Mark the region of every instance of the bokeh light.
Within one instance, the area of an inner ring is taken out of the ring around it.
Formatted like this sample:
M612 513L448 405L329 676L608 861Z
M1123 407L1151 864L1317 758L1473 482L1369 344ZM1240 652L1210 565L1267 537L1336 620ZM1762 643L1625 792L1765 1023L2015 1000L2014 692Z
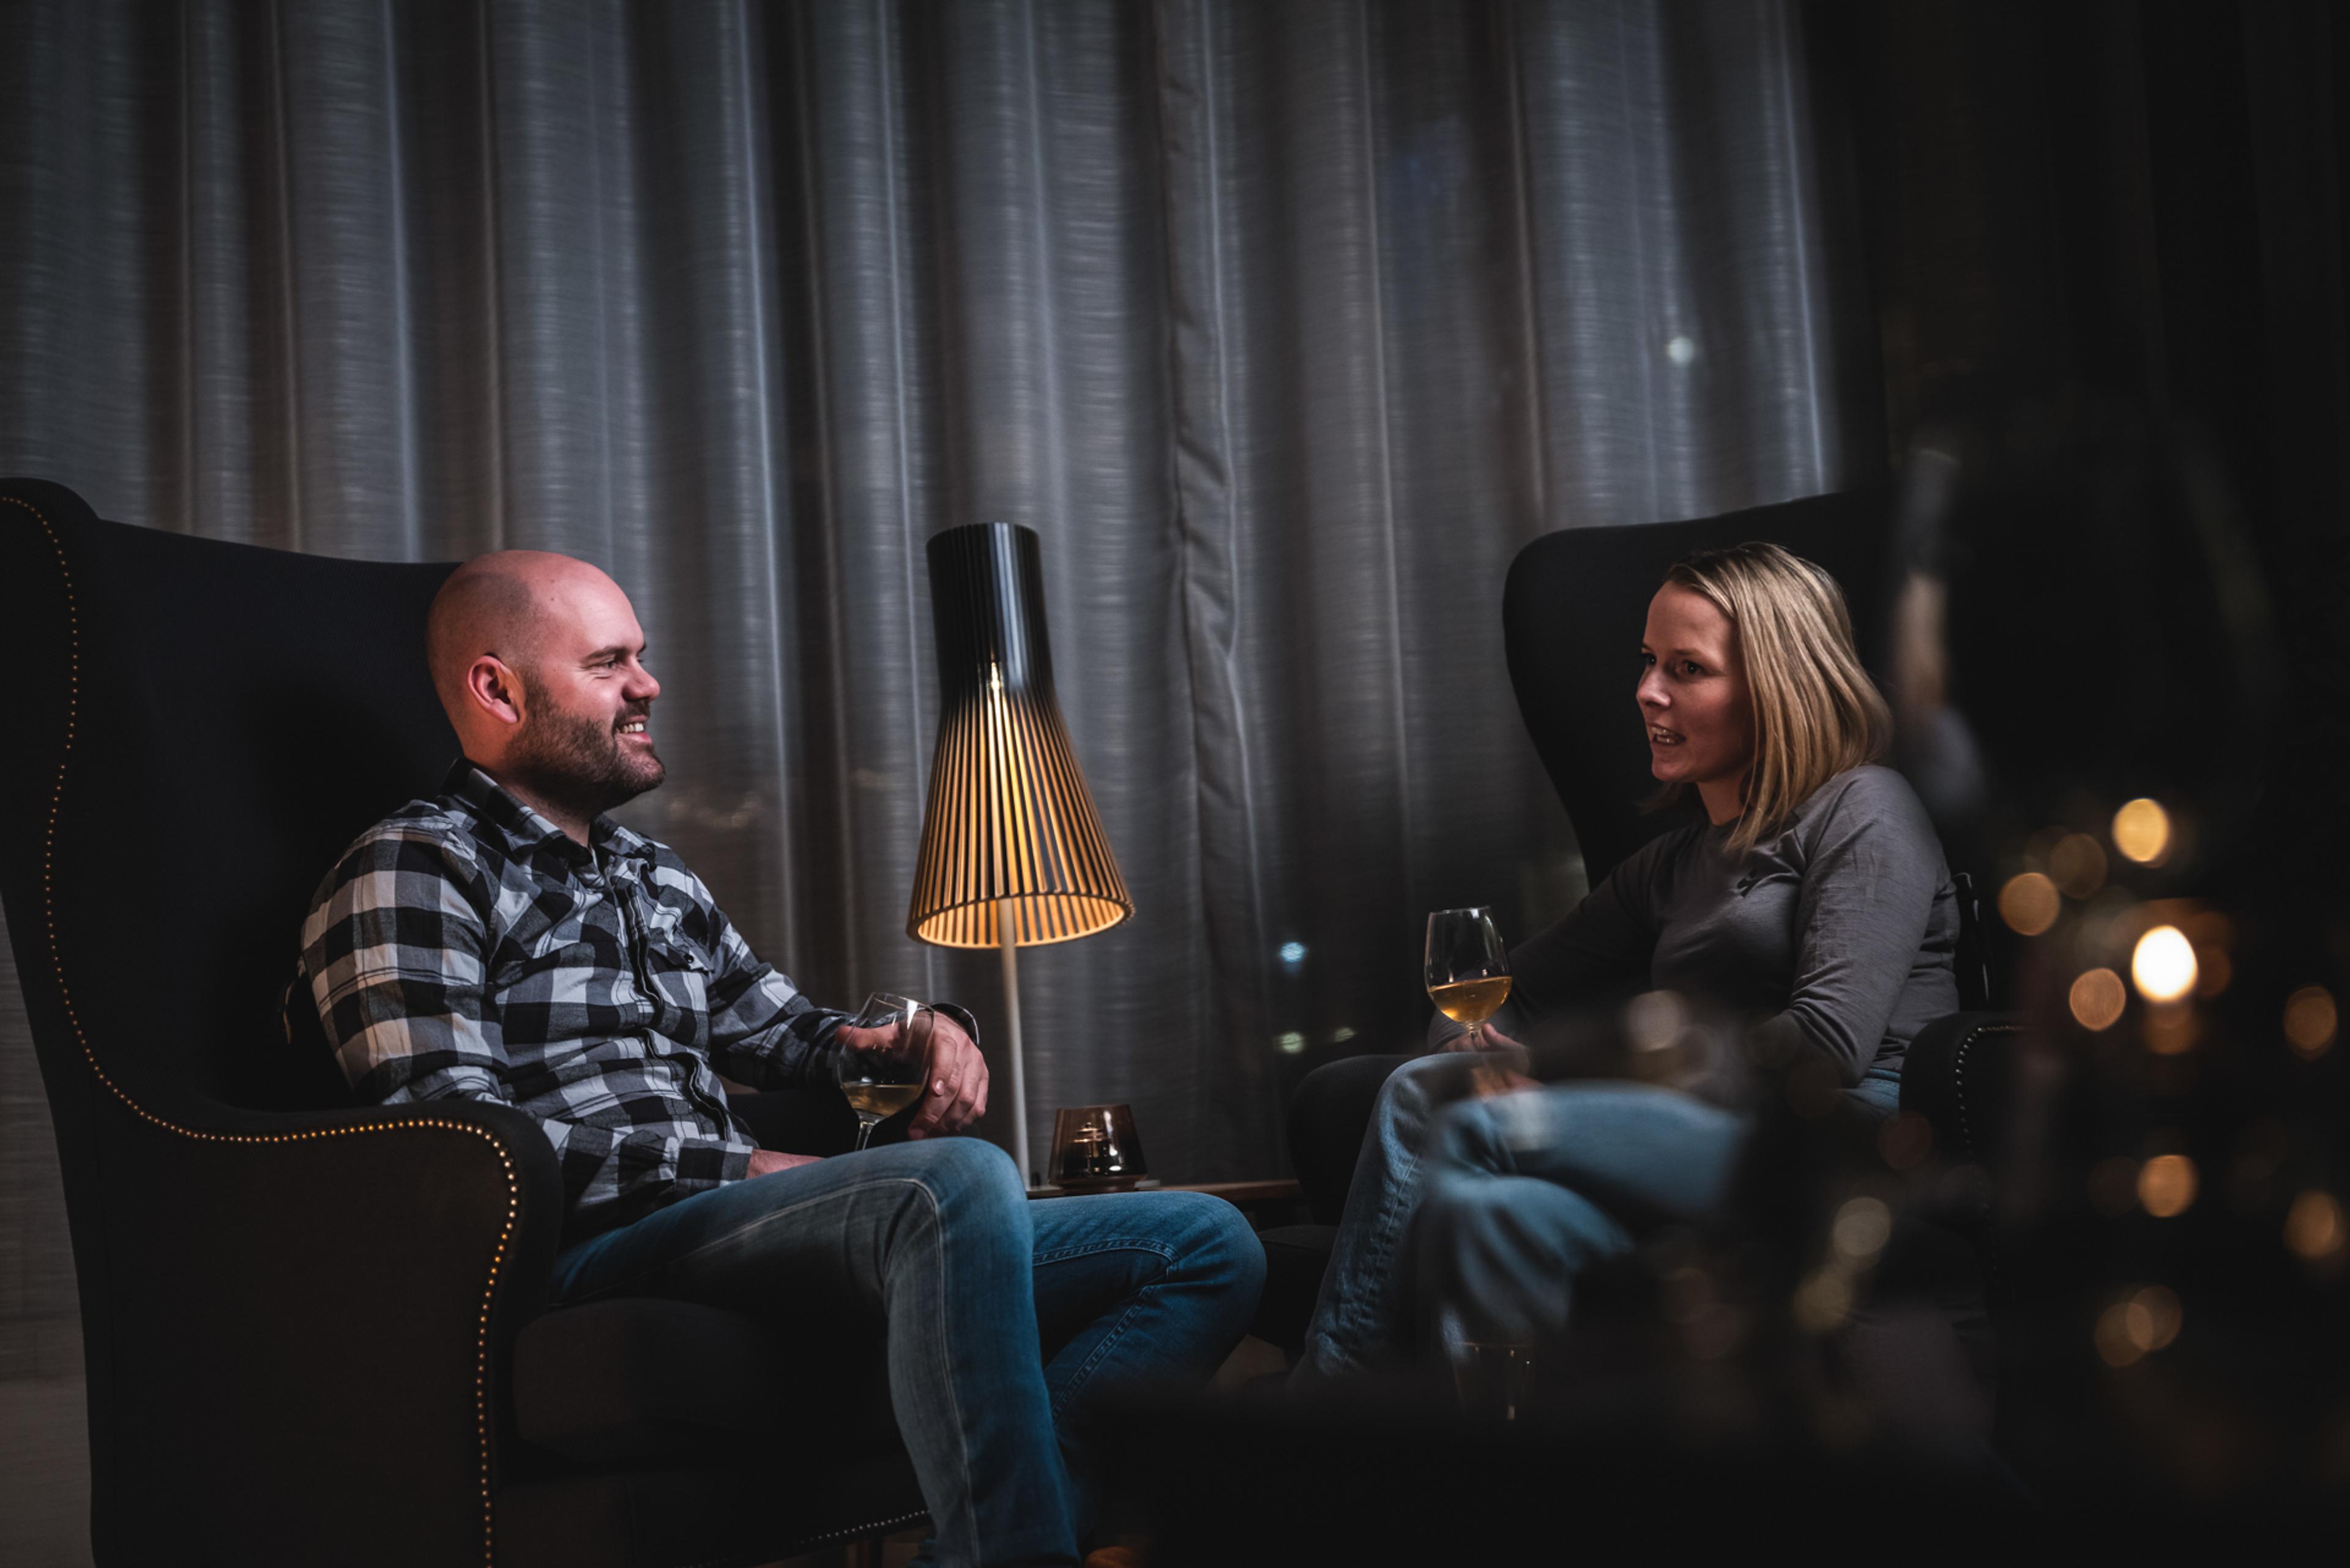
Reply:
M2053 926L2061 910L2061 897L2053 880L2039 872L2026 872L2011 878L2001 889L1998 900L1999 912L2007 924L2020 935L2038 936Z
M2068 1000L2074 1018L2084 1027L2096 1033L2110 1027L2120 1019L2126 1005L2126 991L2119 976L2112 969L2099 968L2084 972L2073 982Z
M1825 1335L1840 1326L1851 1310L1852 1293L1850 1276L1843 1267L1832 1264L1811 1274L1797 1290L1794 1303L1794 1314L1799 1326L1814 1335Z
M2169 1056L2183 1054L2192 1048L2199 1035L2199 1023L2191 1007L2178 1003L2157 1004L2149 1009L2144 1018L2142 1038L2147 1049L2156 1055Z
M2116 850L2134 862L2149 865L2158 863L2168 851L2171 840L2171 826L2167 813L2159 804L2148 797L2129 801L2117 810L2112 822L2112 836Z
M1639 994L1626 1004L1622 1017L1627 1036L1635 1050L1646 1053L1668 1049L1679 1043L1690 1021L1690 1006L1679 993L1669 991L1657 991Z
M1874 1258L1883 1248L1890 1235L1891 1213L1885 1202L1872 1197L1860 1197L1849 1200L1839 1209L1832 1229L1833 1244L1838 1253L1857 1262Z
M2183 1212L2194 1203L2198 1189L2198 1175L2193 1162L2184 1155L2166 1154L2148 1159L2138 1170L2137 1187L2137 1199L2147 1212L2158 1218L2170 1218Z
M2153 1285L2138 1291L2129 1301L2130 1312L2125 1324L2135 1344L2143 1351L2152 1352L2167 1347L2177 1336L2183 1324L2183 1310L2177 1295L2166 1286Z
M2288 1000L2283 1013L2283 1030L2289 1043L2300 1054L2313 1059L2324 1054L2333 1043L2339 1024L2335 1001L2324 987L2313 985L2295 992Z
M2199 971L2192 944L2176 926L2159 924L2139 937L2132 954L2131 973L2140 993L2157 1002L2176 1002L2195 990Z
M2284 1240L2289 1249L2305 1261L2320 1262L2339 1256L2350 1243L2340 1204L2330 1193L2314 1188L2299 1193L2290 1208L2284 1228Z
M2093 1336L2098 1353L2109 1366L2125 1367L2174 1342L2183 1325L2183 1309L2176 1293L2165 1286L2150 1284L2109 1305L2098 1318Z
M2064 837L2054 846L2049 857L2049 877L2064 894L2082 901L2093 897L2105 884L2108 866L2103 847L2095 838L2085 834L2074 833Z
M2137 1185L2141 1162L2126 1156L2114 1156L2100 1161L2092 1168L2088 1180L2089 1198L2094 1207L2109 1217L2118 1217L2130 1211L2137 1205Z
M2123 1302L2109 1305L2097 1320L2093 1337L2097 1353L2107 1365L2117 1368L2126 1366L2140 1359L2144 1353L2130 1332L2129 1316L2132 1303Z

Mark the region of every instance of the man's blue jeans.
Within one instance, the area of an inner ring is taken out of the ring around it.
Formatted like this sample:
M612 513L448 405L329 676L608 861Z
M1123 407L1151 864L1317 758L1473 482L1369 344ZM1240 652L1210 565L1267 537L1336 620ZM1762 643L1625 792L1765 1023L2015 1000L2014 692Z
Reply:
M1306 1377L1348 1374L1404 1357L1438 1329L1433 1315L1448 1312L1470 1337L1528 1340L1564 1329L1575 1274L1630 1249L1639 1230L1667 1220L1700 1220L1718 1210L1745 1137L1745 1119L1686 1094L1636 1083L1582 1081L1482 1099L1471 1097L1471 1054L1435 1054L1402 1064L1382 1088L1368 1126L1298 1370ZM1868 1115L1888 1116L1898 1103L1898 1075L1875 1071L1846 1096Z
M660 1295L702 1302L768 1320L816 1358L833 1353L832 1324L881 1321L892 1407L924 1491L939 1561L948 1564L1072 1563L1092 1505L1086 1489L1096 1446L1087 1417L1107 1394L1147 1381L1204 1381L1247 1329L1263 1280L1263 1247L1236 1209L1202 1194L1146 1193L1030 1201L1004 1153L977 1138L938 1138L845 1155L699 1194L568 1249L556 1261L554 1292L558 1305L620 1295ZM821 1421L822 1410L785 1417Z

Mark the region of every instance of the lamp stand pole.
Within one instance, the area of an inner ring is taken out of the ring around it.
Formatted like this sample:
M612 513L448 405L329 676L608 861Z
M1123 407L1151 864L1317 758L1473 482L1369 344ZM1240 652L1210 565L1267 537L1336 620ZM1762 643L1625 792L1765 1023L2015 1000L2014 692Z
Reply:
M1014 1110L1014 1156L1024 1186L1035 1186L1037 1178L1030 1164L1028 1131L1028 1106L1024 1089L1024 1069L1017 971L1014 900L998 899L996 910L1003 985L1007 1012Z

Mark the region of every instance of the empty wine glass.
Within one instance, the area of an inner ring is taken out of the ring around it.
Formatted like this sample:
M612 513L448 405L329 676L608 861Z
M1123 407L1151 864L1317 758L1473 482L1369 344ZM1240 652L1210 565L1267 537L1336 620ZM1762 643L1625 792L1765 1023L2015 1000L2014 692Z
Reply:
M842 1027L837 1069L845 1097L860 1122L856 1149L865 1149L876 1125L919 1100L930 1082L934 1012L927 1004L892 994L877 992L869 995L860 1012Z
M1483 1023L1506 1002L1512 984L1505 950L1486 907L1432 911L1428 919L1425 982L1432 1002L1448 1017L1466 1027L1471 1045L1478 1044Z

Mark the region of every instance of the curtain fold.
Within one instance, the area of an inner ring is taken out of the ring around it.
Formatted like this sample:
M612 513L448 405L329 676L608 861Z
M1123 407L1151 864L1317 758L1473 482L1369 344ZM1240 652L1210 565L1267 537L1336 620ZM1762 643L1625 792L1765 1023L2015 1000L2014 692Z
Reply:
M936 708L921 541L941 527L1003 518L1039 530L1064 711L1139 909L1125 927L1023 958L1036 1140L1056 1105L1128 1101L1167 1178L1279 1169L1281 1095L1315 1061L1416 1038L1426 910L1485 901L1518 938L1580 891L1571 835L1521 732L1501 655L1499 590L1515 550L1547 529L1706 514L1848 484L1874 388L1846 386L1827 276L1855 269L1846 223L1818 194L1798 12L1787 4L895 3L151 5L54 0L0 13L0 469L60 479L119 520L300 550L416 560L531 545L602 563L635 597L664 689L654 719L672 783L623 815L681 849L764 954L834 1002L886 988L964 1000L1001 1041L993 960L922 948L902 934ZM50 1192L16 1181L0 1231L25 1316L57 1300L64 1236ZM0 1061L11 1145L47 1136L28 1046L12 1012ZM1002 1065L991 1136L1010 1141Z

